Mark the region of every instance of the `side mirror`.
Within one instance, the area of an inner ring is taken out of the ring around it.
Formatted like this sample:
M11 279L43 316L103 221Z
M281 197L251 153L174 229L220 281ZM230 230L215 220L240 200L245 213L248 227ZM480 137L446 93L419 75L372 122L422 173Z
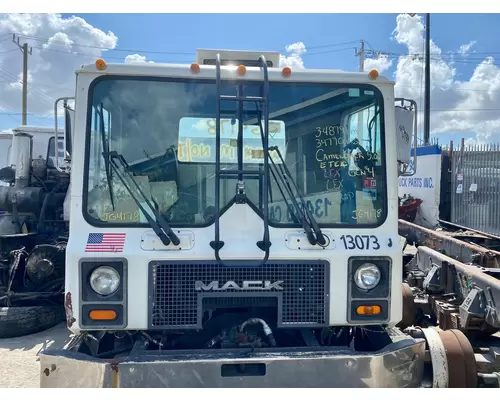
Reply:
M399 168L398 170L399 176L411 176L415 174L417 166L417 159L416 155L417 143L417 105L415 101L401 98L396 98L395 113L395 123L397 155L397 159ZM413 157L410 156L413 151Z
M58 171L63 172L68 171L69 164L65 166L63 165L67 154L69 159L71 157L72 143L72 129L71 113L67 104L68 100L75 100L75 97L62 97L57 99L56 100L54 106L55 130L55 143L59 144L58 117L58 104L60 101L64 101L65 117L65 135L63 136L64 142L64 154L63 159L61 162L58 156L58 148L57 146L55 161L55 167Z

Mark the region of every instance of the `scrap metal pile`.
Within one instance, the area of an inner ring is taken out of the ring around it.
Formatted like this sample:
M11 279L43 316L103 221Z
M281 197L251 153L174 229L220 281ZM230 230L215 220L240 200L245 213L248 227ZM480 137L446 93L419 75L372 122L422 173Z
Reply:
M500 293L500 238L441 221L441 228L434 230L425 228L404 220L399 220L399 235L406 239L406 244L415 246L417 252L404 249L403 320L399 325L415 335L421 334L420 328L438 326L437 331L448 361L446 367L449 371L449 386L453 387L458 382L469 382L468 387L500 387ZM433 343L432 338L427 337L428 344ZM432 350L429 354L440 354ZM453 359L463 361L453 363Z

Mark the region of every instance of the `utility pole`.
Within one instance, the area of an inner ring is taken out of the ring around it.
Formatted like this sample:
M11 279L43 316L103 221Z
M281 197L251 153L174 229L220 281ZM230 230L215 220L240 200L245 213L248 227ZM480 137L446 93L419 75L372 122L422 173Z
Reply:
M27 96L28 62L28 55L32 55L32 50L31 46L28 51L28 43L25 42L21 47L19 38L18 36L16 41L16 36L17 35L13 34L13 42L18 46L21 51L23 55L23 71L22 94L22 125L27 125Z
M424 94L425 98L424 119L424 144L428 146L430 139L430 13L426 13L426 32L425 55L425 90Z
M365 53L364 41L362 39L361 41L361 46L359 51L358 52L356 48L355 56L359 56L360 58L360 60L359 71L362 72L364 71L364 67Z
M363 143L364 123L363 125L364 119L364 114L363 110L358 111L357 120L357 139L362 143ZM365 50L365 45L364 40L360 40L361 44L359 51L358 52L356 48L355 50L355 56L359 56L359 62L360 60L359 69L360 72L364 72Z

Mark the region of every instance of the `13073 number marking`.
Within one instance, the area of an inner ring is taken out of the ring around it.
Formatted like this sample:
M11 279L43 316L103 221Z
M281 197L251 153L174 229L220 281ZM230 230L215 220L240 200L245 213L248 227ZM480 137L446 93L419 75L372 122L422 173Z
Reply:
M361 250L376 250L380 249L380 245L377 237L373 235L342 235L340 239L341 239L343 243L346 250L352 250L356 249Z

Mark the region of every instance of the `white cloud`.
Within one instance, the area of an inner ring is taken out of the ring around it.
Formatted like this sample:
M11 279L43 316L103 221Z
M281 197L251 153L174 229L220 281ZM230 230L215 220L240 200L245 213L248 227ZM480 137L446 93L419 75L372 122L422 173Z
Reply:
M286 46L286 48L285 48L288 53L294 53L300 55L306 53L306 49L304 43L302 42L297 42Z
M74 71L84 64L92 63L103 54L102 48L114 49L118 39L112 32L105 32L87 23L84 19L77 17L64 18L59 14L0 14L0 109L6 112L19 113L21 108L21 79L22 53L12 41L12 32L20 35L20 43L28 42L32 49L32 54L28 58L28 112L43 117L28 116L28 124L40 124L51 120L53 111L54 102L57 97L74 95L75 81ZM48 119L42 118L46 115Z
M364 69L365 71L369 71L373 69L375 69L380 73L382 73L387 70L392 66L393 60L389 59L387 55L380 55L376 58L371 58L365 59L364 64Z
M135 54L131 55L127 55L125 58L124 62L127 64L131 64L144 63L148 62L147 60L146 62L146 57L138 54ZM149 64L150 63L154 63L153 61L149 61Z
M75 17L64 18L59 14L0 14L0 111L20 114L21 105L21 53L10 37L14 32L22 36L21 43L26 40L33 49L33 54L29 56L29 83L28 112L40 115L48 115L50 121L53 110L53 102L58 97L74 94L75 77L74 70L101 57L106 48L112 49L116 47L118 39L112 32L105 32L89 24L81 18ZM492 57L487 57L476 65L471 76L464 79L456 73L462 59L473 52L476 41L470 41L452 53L444 53L435 41L431 39L431 110L445 110L431 113L431 134L450 132L476 132L476 142L500 141L500 111L488 111L500 108L500 69ZM423 111L424 43L424 28L422 17L418 15L411 17L405 13L396 17L396 26L391 39L406 48L405 55L396 59L382 55L377 58L365 59L365 70L376 68L382 73L395 66L396 95L415 99ZM287 45L280 56L280 67L305 68L303 57L308 53L304 43L300 41ZM140 54L131 54L124 58L124 63L152 63ZM28 115L28 123L40 124L40 119ZM420 112L420 127L423 120Z
M477 42L475 41L471 41L468 43L460 46L459 51L460 54L465 57L470 53L470 51L472 48Z
M305 68L304 63L302 56L307 52L306 48L303 42L297 42L286 46L285 50L288 55L280 54L280 67L288 66L292 68L297 68L301 69Z
M441 50L435 42L431 39L431 110L435 110L431 115L431 133L436 134L448 132L476 133L476 141L483 142L500 141L500 112L488 111L494 109L500 109L500 68L495 65L495 60L491 57L487 57L476 66L470 79L462 81L457 78L456 67L460 61L455 61L447 55L443 55ZM418 102L419 109L423 111L424 65L423 57L424 47L424 27L420 16L411 17L405 14L399 14L396 20L396 28L393 33L393 38L397 43L406 46L408 55L399 57L394 77L396 82L396 96L411 98ZM475 42L471 42L462 49L469 51ZM419 118L421 127L423 120L421 112Z

